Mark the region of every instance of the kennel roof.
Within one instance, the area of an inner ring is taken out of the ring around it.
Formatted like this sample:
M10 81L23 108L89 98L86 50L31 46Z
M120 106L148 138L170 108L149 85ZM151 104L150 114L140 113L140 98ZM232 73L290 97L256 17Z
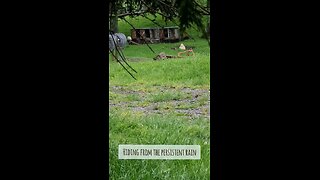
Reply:
M165 28L157 27L148 27L138 28L134 28L137 29L179 29L179 27L177 26L171 26L169 27L163 27Z

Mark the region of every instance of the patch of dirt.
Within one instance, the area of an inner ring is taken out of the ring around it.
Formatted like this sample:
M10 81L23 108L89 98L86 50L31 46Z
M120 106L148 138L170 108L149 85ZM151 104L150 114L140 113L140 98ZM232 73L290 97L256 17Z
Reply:
M152 58L148 58L136 57L129 57L125 60L132 62L148 61L152 60Z
M129 109L133 111L138 111L143 113L147 115L152 114L160 114L175 113L181 116L185 116L191 118L200 117L204 117L210 119L210 91L203 89L195 89L184 87L185 88L180 88L161 86L156 86L156 92L181 92L185 94L188 94L190 98L183 99L177 100L173 100L162 102L153 102L147 101L146 97L152 94L152 92L146 92L142 91L134 90L129 87L121 86L111 86L108 91L117 94L126 95L130 95L134 94L139 96L140 100L138 101L129 101L117 103L113 100L109 100L109 107L112 108L119 107L117 108ZM143 101L147 102L145 106L138 106L139 102L143 102ZM180 105L185 106L184 108Z
M113 92L113 93L125 95L134 94L142 94L145 92L141 91L134 90L127 88L129 87L119 86L111 86L110 88L109 86L109 91Z

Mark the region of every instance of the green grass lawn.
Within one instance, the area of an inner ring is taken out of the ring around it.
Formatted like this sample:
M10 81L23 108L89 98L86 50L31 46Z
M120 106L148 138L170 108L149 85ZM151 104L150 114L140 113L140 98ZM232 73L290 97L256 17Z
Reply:
M109 167L110 179L118 180L121 179L147 179L145 180L158 179L209 179L210 172L210 149L209 145L210 137L209 121L203 118L199 118L191 120L171 114L165 115L156 115L146 116L129 111L121 110L111 110L109 116L110 120L109 124L110 128L109 139ZM201 145L201 160L118 160L118 144L157 144L180 145Z
M190 40L176 43L152 44L151 46L157 53L164 52L167 54L177 55L177 51L170 48L177 47L183 42L186 46L195 46L194 50L195 56L178 59L169 59L157 61L151 60L155 56L146 45L131 45L124 49L124 54L128 59L130 64L138 73L133 75L138 79L134 80L117 62L110 60L109 63L109 173L110 179L118 180L125 179L131 180L136 179L180 179L209 179L210 175L210 127L209 108L210 72L210 51L207 41L203 39L197 38L196 41ZM201 145L201 160L118 160L118 144L141 144L150 145L154 144L169 145Z

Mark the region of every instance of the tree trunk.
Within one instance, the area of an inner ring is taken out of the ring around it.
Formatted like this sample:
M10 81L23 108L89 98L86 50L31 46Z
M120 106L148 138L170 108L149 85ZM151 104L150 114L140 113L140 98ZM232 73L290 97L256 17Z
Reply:
M114 16L112 16L110 22L111 20L110 25L109 29L110 27L110 31L114 31L112 32L117 33L119 32L118 25L118 16L116 15Z
M109 28L111 32L116 33L120 32L119 31L118 26L118 18L117 13L115 16L111 16L109 24ZM113 54L115 55L118 60L119 58L119 54L117 50L115 49L118 47L115 47L114 51L113 49ZM115 58L116 57L112 56L112 60L115 60Z
M210 14L209 17L207 27L207 36L210 37ZM210 11L210 0L207 0L207 5L209 13Z

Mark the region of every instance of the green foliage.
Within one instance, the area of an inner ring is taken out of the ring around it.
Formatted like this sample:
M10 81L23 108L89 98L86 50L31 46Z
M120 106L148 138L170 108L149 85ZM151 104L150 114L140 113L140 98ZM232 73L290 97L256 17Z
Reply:
M132 24L133 24L135 28L153 27L157 27L157 24L158 24L162 26L175 26L175 24L174 23L169 21L167 22L160 16L162 15L156 14L155 15L147 14L149 15L145 15L149 18L156 21L156 24L146 18L141 16L133 17L126 17L124 18ZM126 34L127 36L131 34L131 31L130 31L132 28L128 23L123 20L119 19L119 31L122 33Z
M207 0L146 0L112 0L109 4L112 8L108 10L110 15L119 15L120 12L124 12L126 15L131 17L131 18L139 16L143 14L148 13L154 16L161 15L165 22L174 20L178 20L180 28L183 32L189 28L194 24L201 32L205 34L205 29L206 23L203 22L203 17L207 15L210 10L205 8Z
M180 23L180 27L182 31L184 31L188 28L190 28L192 24L196 24L199 29L203 29L204 25L203 26L202 20L203 16L201 12L197 7L194 0L177 0L175 5L179 12L178 15Z

